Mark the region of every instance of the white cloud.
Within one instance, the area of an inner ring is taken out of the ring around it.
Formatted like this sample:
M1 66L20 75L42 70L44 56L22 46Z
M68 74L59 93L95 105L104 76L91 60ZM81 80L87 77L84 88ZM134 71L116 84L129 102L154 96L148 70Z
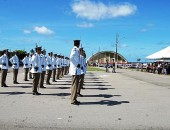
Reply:
M129 46L126 44L121 44L120 47L123 48L127 48Z
M40 27L36 26L35 28L34 26L34 31L40 34L49 35L53 34L54 32L46 27L44 26Z
M91 28L95 26L91 23L88 23L84 22L82 23L77 25L77 27L84 28Z
M72 10L77 16L78 17L85 18L91 20L97 20L109 18L114 18L123 16L127 16L131 15L135 13L137 9L136 5L131 5L133 4L127 3L117 4L107 5L101 2L97 3L89 0L82 0L80 1L75 1L72 6Z
M24 34L30 34L32 32L29 30L24 30Z
M143 32L147 32L149 30L145 28L144 28L139 31Z

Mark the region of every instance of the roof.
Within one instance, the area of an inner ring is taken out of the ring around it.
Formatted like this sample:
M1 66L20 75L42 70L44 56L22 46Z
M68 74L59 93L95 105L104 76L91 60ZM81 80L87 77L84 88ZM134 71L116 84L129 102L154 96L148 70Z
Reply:
M146 57L148 59L154 60L161 59L170 59L170 46L167 47L161 50Z

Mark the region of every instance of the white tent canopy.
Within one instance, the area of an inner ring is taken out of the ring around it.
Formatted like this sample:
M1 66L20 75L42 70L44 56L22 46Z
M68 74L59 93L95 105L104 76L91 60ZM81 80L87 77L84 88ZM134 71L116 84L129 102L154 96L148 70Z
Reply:
M167 47L153 54L146 57L148 59L154 60L159 59L170 59L170 46Z

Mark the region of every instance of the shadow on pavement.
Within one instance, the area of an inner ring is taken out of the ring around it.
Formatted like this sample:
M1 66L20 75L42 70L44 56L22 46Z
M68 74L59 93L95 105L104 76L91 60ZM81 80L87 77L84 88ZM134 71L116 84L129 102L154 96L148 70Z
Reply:
M9 87L16 88L31 88L33 86L11 86Z
M106 85L102 84L104 85L100 84L86 84L83 86L112 86L110 85Z
M70 89L70 87L48 87L45 89Z
M93 82L86 81L83 83L110 83L108 82L99 82L101 81L97 82L95 81Z
M54 96L70 96L72 94L68 93L53 93L51 94L43 94L41 95Z
M13 95L25 94L25 92L0 92L0 94L4 94Z
M83 95L83 97L97 97L110 98L116 95L103 94L98 94L100 95ZM119 96L121 96L120 94Z
M103 88L97 87L99 88L86 88L84 89L88 89L97 90L95 89L101 90L105 90L112 89L116 89L114 88ZM96 84L96 86L97 86L97 85Z
M80 106L81 105L102 105L111 106L120 105L124 103L131 103L128 101L116 101L106 100L102 100L98 102L81 102Z

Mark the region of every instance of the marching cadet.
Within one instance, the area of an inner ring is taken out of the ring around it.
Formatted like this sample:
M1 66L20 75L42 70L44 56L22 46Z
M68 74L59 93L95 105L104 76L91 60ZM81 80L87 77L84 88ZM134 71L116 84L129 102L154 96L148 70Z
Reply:
M47 88L45 87L44 87L43 83L44 85L44 80L46 72L46 55L45 57L46 53L46 50L43 50L41 53L40 58L41 56L41 61L42 73L40 74L39 87L42 88Z
M86 56L85 50L84 52L83 50L84 63L84 71L83 84L84 86L84 80L87 69ZM82 85L82 88L80 89L85 89Z
M28 74L30 66L29 54L28 52L22 61L24 66L23 65L24 71L24 81L29 81L28 78Z
M60 55L57 55L56 66L57 64L57 79L61 78L60 77L61 69L61 60Z
M52 72L52 68L53 70L52 65L52 54L54 53L50 52L52 53L48 53L48 57L46 59L47 66L46 67L47 73L46 84L49 85L51 84L50 81L51 76Z
M64 56L61 56L61 73L60 77L63 77L64 75Z
M80 45L80 40L74 40L74 46L72 50L71 49L70 60L70 69L69 74L72 75L72 80L71 95L71 104L78 105L81 103L78 101L77 100L77 92L79 81L79 75L81 74L80 63L80 56L79 49L78 49Z
M32 64L32 60L31 62L32 58L32 56L35 54L30 54L29 59L30 66L29 71L29 79L33 79L32 72L31 74Z
M53 68L52 73L52 80L53 82L57 82L56 79L56 66L57 62L56 64L57 56L57 54L54 54L53 58L52 56L52 64Z
M6 80L7 72L9 67L8 62L8 49L4 50L3 49L3 54L0 58L1 70L1 87L8 87L6 84Z
M42 72L41 61L40 55L41 53L41 47L37 47L35 48L36 52L32 57L31 62L32 60L32 67L31 72L33 75L33 84L32 89L33 95L40 95L42 94L38 92L38 87L39 83L40 73Z
M13 83L15 84L19 84L17 81L18 72L19 68L19 60L17 54L17 52L14 52L14 56L10 58L9 62L10 61L11 62L13 70Z
M83 97L84 96L80 93L82 88L83 88L83 83L85 70L84 61L84 53L83 55L84 51L83 53L83 48L81 48L79 49L80 53L80 63L81 73L79 79L79 83L77 91L77 93L79 97Z
M65 66L64 71L64 75L67 75L68 73L69 62L68 57L65 57L64 62Z

